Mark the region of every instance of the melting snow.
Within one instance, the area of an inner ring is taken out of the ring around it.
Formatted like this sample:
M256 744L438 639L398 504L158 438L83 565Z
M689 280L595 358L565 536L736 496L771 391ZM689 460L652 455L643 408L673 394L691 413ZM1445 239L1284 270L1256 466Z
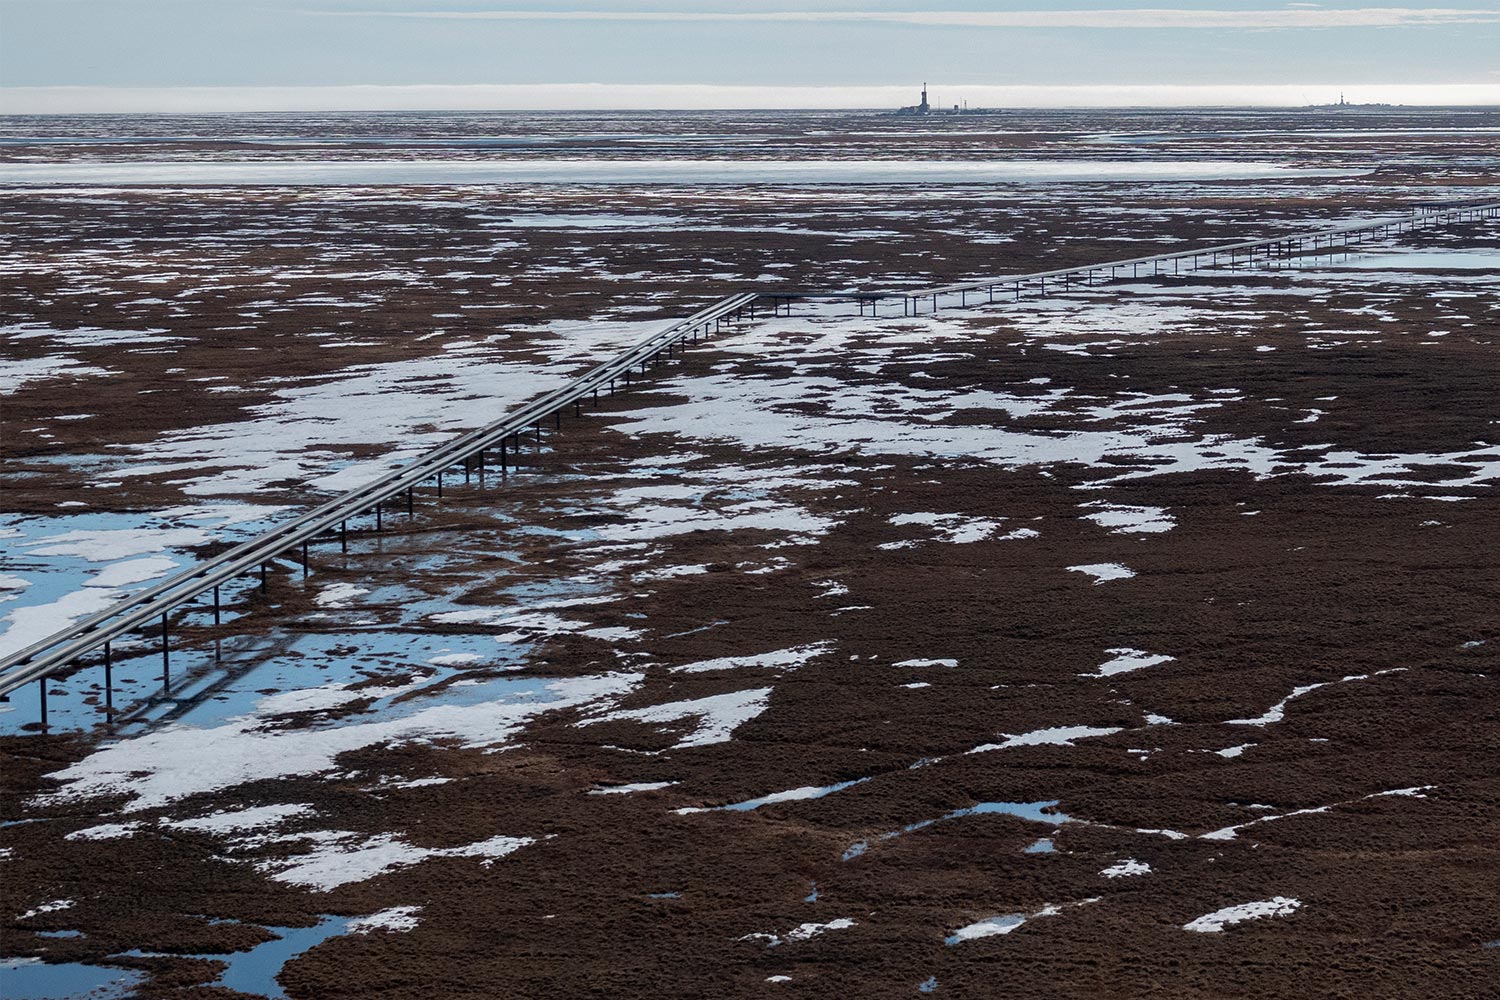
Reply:
M177 567L176 560L163 556L154 556L115 563L100 571L84 585L93 587L114 588L132 585L166 575Z
M362 839L356 834L345 831L327 831L320 834L298 835L298 839L311 839L317 844L311 852L287 858L262 861L257 867L271 872L275 880L326 892L349 883L364 881L398 868L410 866L430 858L447 857L478 857L488 863L535 842L532 838L500 836L455 848L423 848L411 844L394 834L380 834Z
M1125 859L1102 870L1099 874L1106 878L1130 877L1149 874L1152 870L1149 864L1132 859Z
M857 922L850 918L839 918L823 923L803 923L786 934L787 940L806 940L831 930L847 929L856 926Z
M145 825L137 821L123 823L103 824L79 830L65 836L66 840L98 840L117 839L132 836Z
M692 718L698 718L698 729L674 745L677 749L714 744L728 741L735 728L761 714L768 705L772 688L759 688L658 705L642 709L618 710L588 721L584 724L611 721L630 720L647 723L665 723Z
M306 804L280 804L234 810L218 811L201 818L174 821L166 824L174 828L216 834L222 834L278 826L292 818L313 814L313 806Z
M609 786L602 787L589 790L587 794L598 795L626 794L647 791L654 791L677 785L677 781L663 781L659 782L648 782Z
M368 593L367 589L348 583L341 582L332 584L323 588L315 597L314 601L317 606L338 609L347 608L353 598Z
M672 672L695 673L727 669L750 668L792 669L803 665L815 657L829 650L833 646L833 642L821 642L753 655L731 656L685 664L671 668Z
M967 752L978 753L1021 746L1055 745L1062 746L1072 746L1074 740L1112 735L1121 731L1119 727L1070 726L1045 728L1018 735L1008 736L1002 742L980 745Z
M750 811L768 805L784 802L817 799L863 783L871 779L866 777L824 786L806 786L769 794L761 797L717 807L686 807L675 810L678 815L721 810L736 811Z
M959 928L947 937L946 944L953 945L970 940L1007 934L1024 924L1029 917L1024 914L1015 913L991 917ZM1059 910L1055 907L1048 907L1038 912L1036 916L1055 915Z
M917 524L932 528L939 541L958 544L973 543L992 537L1000 528L1000 522L957 514L924 513L896 514L889 519L891 524L899 526ZM910 546L910 542L893 542L880 545L883 550Z
M1115 563L1079 565L1066 567L1069 571L1080 572L1094 577L1096 585L1109 581L1134 577L1136 572L1121 564Z
M1250 902L1227 907L1199 917L1184 925L1184 930L1202 933L1219 933L1229 926L1253 919L1291 915L1303 904L1295 898L1277 896L1267 900Z
M1259 717L1229 720L1225 724L1263 726L1283 721L1285 709L1289 702L1313 691L1333 684L1367 680L1371 678L1401 671L1406 668L1391 668L1370 674L1351 675L1345 676L1336 681L1321 682L1295 687L1290 694L1274 705Z
M1088 506L1100 508L1084 516L1114 534L1139 533L1158 533L1172 530L1176 524L1163 508L1147 506L1133 506L1096 503Z
M1114 657L1101 665L1095 673L1082 675L1104 677L1137 670L1171 661L1173 657L1167 655L1153 654L1140 650L1129 648L1112 648L1107 650Z
M413 930L420 922L417 915L422 910L421 906L398 906L382 910L364 917L356 918L350 921L347 927L347 934L367 934L374 931L401 932Z
M71 908L75 905L75 901L68 899L59 899L42 903L20 915L19 920L25 920L32 917Z

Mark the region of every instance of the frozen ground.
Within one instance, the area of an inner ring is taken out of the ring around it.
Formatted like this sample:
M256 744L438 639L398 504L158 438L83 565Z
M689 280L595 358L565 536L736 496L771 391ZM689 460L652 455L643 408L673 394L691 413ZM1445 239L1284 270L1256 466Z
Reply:
M152 646L123 650L120 698L144 698L141 718L108 734L5 737L6 948L25 983L213 984L290 997L593 994L983 995L1000 967L1023 994L1090 997L1173 982L1176 996L1298 996L1314 966L1332 990L1368 997L1459 996L1496 974L1493 683L1499 628L1492 533L1500 455L1494 398L1500 231L1476 224L1414 235L1356 258L1128 281L1037 301L905 319L807 307L695 348L648 383L548 432L518 473L425 497L385 535L316 550L311 575L281 565L261 596L247 579L220 631L198 609L179 625L181 686L157 698ZM628 293L601 311L502 282L498 255L445 278L482 241L390 259L378 303L352 260L303 281L288 263L252 263L298 227L364 212L393 232L454 233L490 192L371 192L187 194L247 228L198 258L123 234L163 224L155 194L7 194L26 219L55 213L8 262L21 277L6 358L25 376L7 449L27 488L5 523L8 636L135 586L555 381L657 321L633 308L658 279L645 244L663 240L686 258L691 230L658 231L662 218L724 219L722 194L634 193L642 229L508 227L565 271L586 252ZM1167 196L1124 187L1105 205L1068 190L1023 213L1014 193L975 199L975 217L1009 211L1007 237L1117 257L1091 237L1111 228L1158 242L1209 237L1210 205L1250 231L1314 211L1265 187L1191 189L1201 215L1185 219ZM861 219L958 254L968 243L964 206L884 192ZM767 219L820 233L834 196L808 189L808 210L745 208L746 249L708 267L787 249ZM533 320L426 317L403 337L364 326L383 307L449 313L458 286ZM99 716L98 672L87 668L51 688L60 729ZM97 245L64 232L82 203L115 234ZM513 195L513 207L571 218L556 194ZM886 261L849 239L849 274L874 276ZM398 257L366 227L347 253ZM20 696L0 719L13 735L33 716ZM174 401L132 423L125 416L165 390ZM926 256L907 275L940 277Z

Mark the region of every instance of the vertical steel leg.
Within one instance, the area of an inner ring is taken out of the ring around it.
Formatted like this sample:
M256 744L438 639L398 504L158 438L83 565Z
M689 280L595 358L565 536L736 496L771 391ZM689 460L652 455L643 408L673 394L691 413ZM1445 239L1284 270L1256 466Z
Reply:
M107 719L112 720L113 714L112 691L112 650L110 641L106 641L104 645L104 664L105 711Z
M45 734L49 727L48 718L48 695L46 687L47 681L46 676L38 679L40 699L40 721L42 729Z
M301 544L302 566L302 574L305 579L308 575L309 569L308 543L305 539Z
M163 672L162 677L164 694L169 691L170 684L169 661L169 639L167 614L163 612L161 619L162 651Z
M347 521L340 521L340 529L341 551L346 555L348 551L347 526Z

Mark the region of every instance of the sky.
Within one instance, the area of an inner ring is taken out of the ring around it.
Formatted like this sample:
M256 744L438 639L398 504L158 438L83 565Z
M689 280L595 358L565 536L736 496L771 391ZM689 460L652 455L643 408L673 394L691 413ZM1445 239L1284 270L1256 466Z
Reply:
M934 102L991 106L1301 104L1349 100L1409 104L1500 104L1500 0L1440 0L1441 6L1205 0L670 0L0 0L0 112L536 108L881 107L913 103L921 83L928 80Z

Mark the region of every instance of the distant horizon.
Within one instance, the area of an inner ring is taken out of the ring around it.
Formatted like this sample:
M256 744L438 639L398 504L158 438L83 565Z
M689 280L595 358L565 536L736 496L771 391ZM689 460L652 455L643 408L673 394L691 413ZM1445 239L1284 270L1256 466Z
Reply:
M172 87L109 87L87 86L0 87L0 115L154 114L555 112L788 111L892 111L914 103L922 84L867 86L755 86L574 83L570 84L384 85ZM1004 111L1084 110L1303 109L1336 105L1342 96L1350 105L1413 108L1500 108L1500 84L1357 84L1340 87L1322 83L1263 85L929 85L932 106L940 110L966 104L973 109Z
M401 111L720 111L892 109L916 104L922 80L930 81L932 104L1008 109L1085 108L1297 107L1333 103L1343 91L1352 103L1436 107L1500 107L1500 11L1494 0L1444 0L1438 5L1379 5L1367 0L757 0L298 0L291 4L244 3L237 0L0 0L0 113L25 114Z

